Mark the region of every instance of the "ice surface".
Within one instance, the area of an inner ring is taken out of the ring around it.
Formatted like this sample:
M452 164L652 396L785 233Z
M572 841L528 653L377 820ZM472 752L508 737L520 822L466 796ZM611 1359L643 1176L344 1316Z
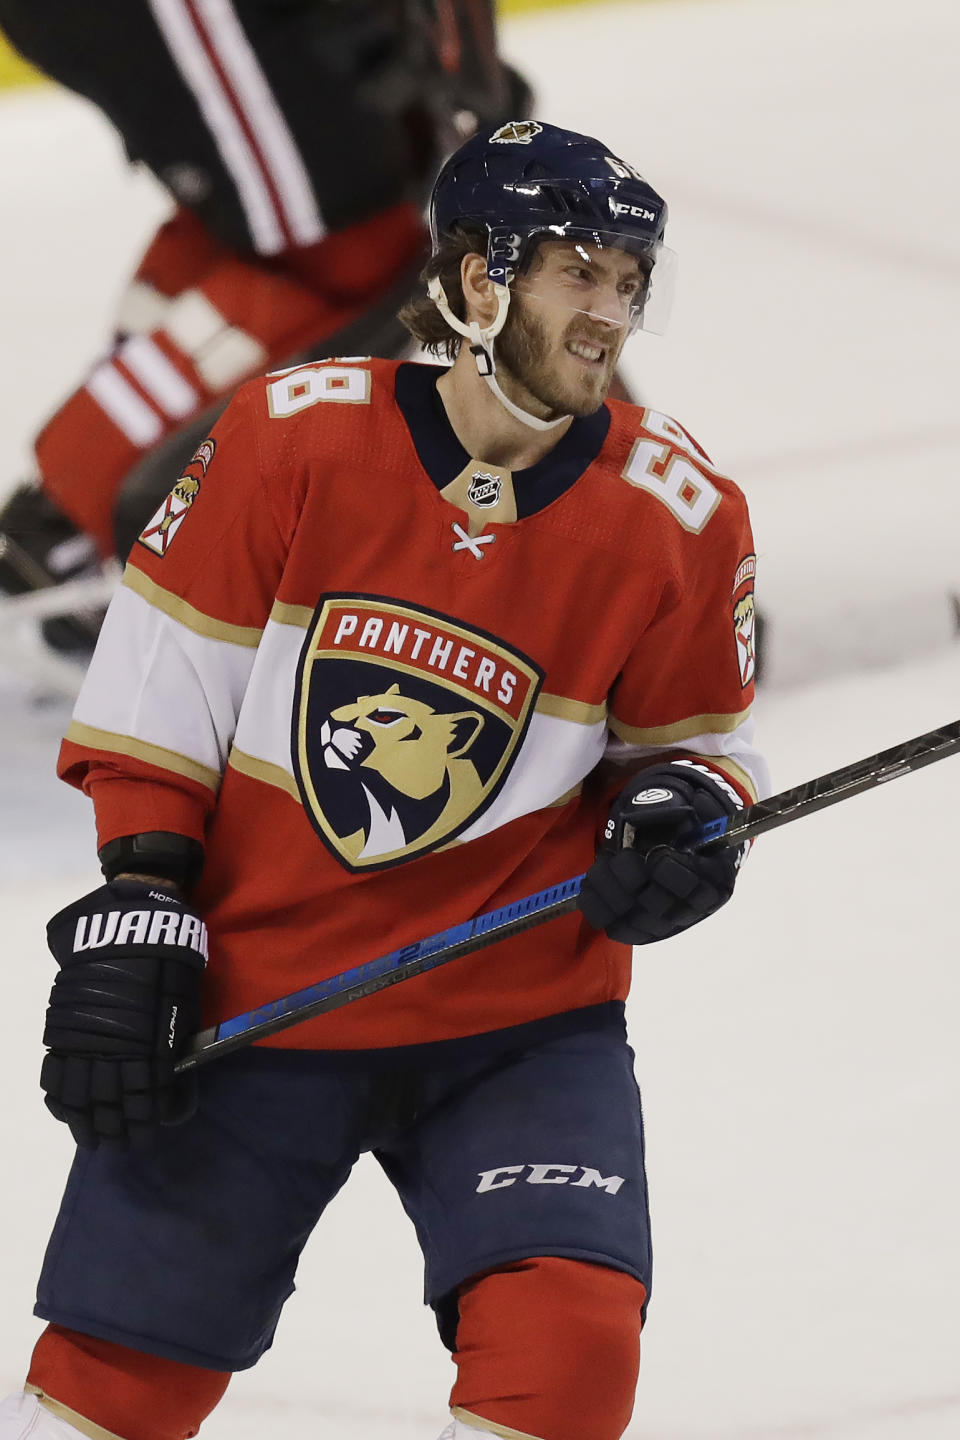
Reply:
M960 203L953 175L959 117L954 70L960 20L954 0L718 0L539 13L506 26L509 53L537 82L542 117L600 134L667 192L682 269L676 321L669 338L634 341L629 376L651 403L679 417L749 492L758 536L761 588L777 644L758 716L778 789L920 732L960 714L960 651L950 638L945 595L960 586L956 343L960 327ZM687 936L638 954L630 1017L646 1111L657 1270L632 1440L952 1440L960 1433L960 1205L956 815L960 804L960 760L955 759L782 830L757 846L731 907ZM310 1244L273 1353L235 1383L203 1434L211 1440L313 1435L349 1440L436 1440L453 1371L419 1302L420 1262L411 1230L373 1163L362 1164ZM108 328L109 304L164 207L151 181L124 169L116 142L91 108L67 97L33 93L0 100L2 410L0 476L23 474L32 430L91 361ZM42 941L45 918L97 880L87 803L51 778L63 707L30 708L0 684L0 732L7 766L0 788L0 926L2 958L0 1154L6 1243L0 1251L0 1394L18 1385L38 1324L29 1317L35 1276L70 1152L67 1135L45 1115L34 1080L51 965Z

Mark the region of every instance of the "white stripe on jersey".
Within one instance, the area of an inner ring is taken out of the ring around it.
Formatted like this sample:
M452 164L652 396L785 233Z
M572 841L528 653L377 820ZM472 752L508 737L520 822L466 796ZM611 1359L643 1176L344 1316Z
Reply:
M160 408L173 419L182 419L190 415L199 404L199 395L154 341L145 335L134 335L122 343L118 352L118 359L125 365Z
M234 183L256 250L264 254L276 254L287 245L283 227L258 158L244 133L231 98L223 86L198 36L193 17L183 0L147 0L183 79L193 94L226 168Z
M577 788L602 757L606 736L606 723L582 724L535 711L521 749L505 784L494 802L477 821L462 832L458 840L466 842L488 833L515 819L554 804L560 797Z
M266 624L256 656L235 737L236 747L249 756L286 771L294 788L291 748L291 730L297 669L305 635L303 627L279 623L271 617Z
M76 723L165 749L222 775L233 743L237 751L237 768L296 797L290 738L298 668L305 627L269 618L260 637L240 643L203 633L203 616L183 605L200 623L199 629L175 619L125 583L113 599L73 717ZM553 804L578 787L604 756L627 764L672 750L730 758L746 771L763 795L770 792L765 767L752 744L753 720L747 717L733 732L699 735L651 747L627 744L610 736L604 719L579 721L549 712L558 702L551 696L548 709L534 712L519 754L497 799L459 838L466 842ZM258 773L256 761L273 770L275 775ZM118 673L127 677L123 688L115 685Z
M236 721L256 652L254 648L203 636L160 611L125 584L119 587L111 602L72 717L77 723L175 752L222 775L234 733Z
M326 232L308 171L276 98L230 0L195 0L196 10L205 25L207 36L228 76L246 119L271 169L271 174L292 238L300 245L308 245L322 239Z
M535 712L523 744L500 795L479 820L461 835L464 840L484 834L522 815L544 808L577 787L602 756L606 734L605 723L583 724ZM302 627L269 620L264 630L236 731L235 745L244 755L276 767L291 778L290 792L295 794L290 741L296 675L305 632Z
M111 362L97 366L86 382L86 389L110 419L132 444L141 449L155 445L162 437L164 428L161 418L118 371Z
M761 800L772 793L769 770L765 759L754 743L755 721L752 713L730 732L707 732L672 741L645 746L630 744L611 734L604 757L623 767L655 757L664 757L669 764L667 752L674 751L729 760L745 772Z

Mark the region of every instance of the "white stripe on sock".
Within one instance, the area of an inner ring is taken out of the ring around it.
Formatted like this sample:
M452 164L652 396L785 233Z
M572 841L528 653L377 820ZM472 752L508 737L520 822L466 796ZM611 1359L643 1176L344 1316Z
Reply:
M110 419L124 434L130 442L139 448L146 448L158 442L163 434L164 427L161 418L112 365L105 362L95 369L86 383L86 388Z
M242 130L230 97L225 90L198 37L192 17L182 0L147 0L182 77L195 98L223 161L234 183L256 248L260 253L275 254L285 248L285 238L280 220L257 157Z
M236 97L266 159L292 236L302 246L322 239L326 231L307 168L271 87L230 0L195 0L196 10L204 22L207 36L232 84Z
M199 395L154 341L146 336L137 335L129 338L120 347L118 357L131 372L162 410L173 419L182 420L195 410L199 402Z

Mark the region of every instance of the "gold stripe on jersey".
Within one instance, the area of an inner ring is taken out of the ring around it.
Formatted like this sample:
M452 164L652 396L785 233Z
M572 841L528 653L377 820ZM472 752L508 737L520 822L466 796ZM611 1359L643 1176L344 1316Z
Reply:
M271 609L270 618L276 623L306 630L309 626L315 613L313 608L304 606L297 606L275 601Z
M582 792L583 787L582 782L574 786L562 795L543 808L561 808L579 796Z
M583 725L594 725L605 721L607 717L607 704L593 705L544 692L538 698L534 708L539 713Z
M561 808L579 796L582 792L583 787L582 783L578 783L564 794L540 807L542 809ZM441 853L471 842L462 837L458 837L445 844L436 846L432 853ZM515 818L528 818L524 816ZM537 813L532 811L527 814Z
M282 767L250 755L233 746L228 759L228 765L239 772L250 778L282 790L301 806L302 800L293 775Z
M176 594L161 587L130 563L124 571L122 583L152 606L200 636L249 648L257 648L263 632L260 628L239 626L214 618L195 608Z
M102 730L77 721L72 721L64 738L89 749L122 755L183 776L204 785L216 794L220 788L221 776L219 772L188 757L160 746L128 736Z
M734 760L727 756L705 755L696 752L698 757L710 766L721 771L741 786L748 794L752 803L756 803L759 797L756 784L747 771Z
M691 739L697 736L715 733L730 734L749 718L751 712L748 708L736 714L709 714L690 717L670 725L645 728L631 727L612 715L608 719L608 727L619 738L629 744L654 747Z

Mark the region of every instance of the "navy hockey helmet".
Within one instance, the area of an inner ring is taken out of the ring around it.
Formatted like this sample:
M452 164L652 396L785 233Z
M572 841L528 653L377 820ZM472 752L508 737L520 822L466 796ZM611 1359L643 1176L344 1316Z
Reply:
M481 131L449 157L435 183L429 207L432 249L459 224L470 224L487 232L487 273L496 284L507 285L522 271L536 242L545 239L567 239L620 248L644 258L648 274L660 258L668 211L665 201L632 166L617 158L597 139L541 122L526 120L501 125L495 132Z

